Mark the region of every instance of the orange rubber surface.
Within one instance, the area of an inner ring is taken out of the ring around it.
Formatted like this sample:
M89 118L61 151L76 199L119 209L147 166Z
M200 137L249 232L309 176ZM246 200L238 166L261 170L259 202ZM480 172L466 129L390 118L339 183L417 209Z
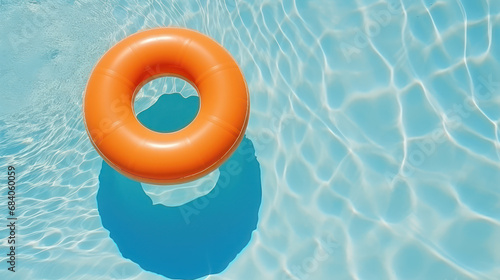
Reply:
M243 138L249 115L249 97L247 87L242 72L233 58L223 47L210 38L198 32L180 28L158 28L137 33L126 38L115 45L102 57L95 67L88 82L84 98L84 118L87 132L94 147L108 164L126 176L138 181L155 184L170 184L187 182L202 177L219 167L235 150ZM192 122L181 130L170 133L160 133L148 129L138 121L133 110L134 96L142 86L152 80L163 76L175 76L190 82L197 91L200 98L200 106L198 114Z

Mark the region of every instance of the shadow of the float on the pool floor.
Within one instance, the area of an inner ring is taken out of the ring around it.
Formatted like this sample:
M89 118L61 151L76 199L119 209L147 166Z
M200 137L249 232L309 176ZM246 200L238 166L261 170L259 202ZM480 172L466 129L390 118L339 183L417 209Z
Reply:
M261 186L260 166L255 156L255 151L251 141L245 137L237 150L227 162L222 165L219 180L214 188L209 194L177 207L169 207L162 205L153 205L151 198L144 191L140 183L129 179L120 174L103 162L99 178L100 184L97 196L98 208L103 225L110 233L110 237L114 240L123 256L135 262L144 269L170 278L183 279L193 279L222 272L250 241L252 232L256 229L262 193ZM157 103L139 115L139 120L148 127L158 131L175 131L190 122L196 114L197 108L192 106L199 102L197 97L183 98L177 94L161 96ZM184 109L178 109L187 104Z

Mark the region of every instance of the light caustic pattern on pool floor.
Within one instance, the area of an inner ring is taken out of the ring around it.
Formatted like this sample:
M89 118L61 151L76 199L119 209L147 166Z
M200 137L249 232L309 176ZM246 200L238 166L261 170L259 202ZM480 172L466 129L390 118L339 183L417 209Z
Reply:
M216 39L231 52L244 71L250 91L252 106L247 136L253 142L262 173L262 201L258 226L249 244L225 271L208 279L500 279L500 228L500 75L500 2L491 0L406 1L209 1L109 1L105 4L94 0L48 1L1 1L0 14L6 24L1 30L0 55L0 92L7 105L0 108L0 154L2 162L17 165L21 187L18 194L20 238L18 279L164 279L123 258L103 227L96 209L97 178L102 162L86 137L81 117L81 96L92 66L111 45L133 32L150 27L174 25L196 29ZM153 85L136 101L147 109L162 93L175 92L175 88L160 88ZM6 278L6 269L1 269L0 278Z

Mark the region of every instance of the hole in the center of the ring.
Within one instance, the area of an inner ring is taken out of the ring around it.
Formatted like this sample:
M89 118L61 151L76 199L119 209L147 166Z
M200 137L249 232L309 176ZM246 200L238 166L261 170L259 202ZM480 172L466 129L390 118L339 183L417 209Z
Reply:
M189 83L181 78L173 77L162 77L153 80L143 86L138 92L135 97L134 104L134 110L136 117L161 99L168 99L169 103L163 102L158 102L166 105L155 108L160 112L150 112L150 114L156 115L155 120L145 123L138 118L141 123L146 127L151 130L164 133L173 132L180 130L190 124L195 118L199 110L199 100L197 90ZM168 106L170 102L174 102L175 106ZM168 112L161 112L168 109ZM157 117L161 115L163 117ZM183 117L177 117L181 115Z
M135 106L144 106L145 108L140 112L136 107L137 118L143 125L154 131L163 132L172 132L181 129L190 123L194 119L198 112L199 106L199 98L195 89L188 83L183 80L176 78L169 77L154 80L144 86L135 101ZM166 206L177 206L182 205L207 194L213 189L219 178L219 171L215 170L214 172L200 179L184 184L171 185L167 188L161 186L142 184L145 192L152 200L154 204L162 204Z

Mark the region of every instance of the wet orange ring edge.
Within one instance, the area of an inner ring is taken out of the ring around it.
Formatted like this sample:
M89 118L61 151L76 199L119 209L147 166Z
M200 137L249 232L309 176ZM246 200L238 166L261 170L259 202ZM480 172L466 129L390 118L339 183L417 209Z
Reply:
M84 119L87 132L92 143L103 159L115 169L126 176L135 180L155 184L170 184L187 182L206 175L221 165L234 151L242 140L248 122L249 112L249 97L246 83L242 72L233 58L223 47L210 38L196 31L180 28L156 28L131 35L118 43L107 52L99 61L92 72L87 85L84 97ZM175 76L186 80L197 90L200 100L199 112L193 121L183 129L170 133L159 133L146 128L137 120L133 108L134 96L142 86L152 80L162 76Z

